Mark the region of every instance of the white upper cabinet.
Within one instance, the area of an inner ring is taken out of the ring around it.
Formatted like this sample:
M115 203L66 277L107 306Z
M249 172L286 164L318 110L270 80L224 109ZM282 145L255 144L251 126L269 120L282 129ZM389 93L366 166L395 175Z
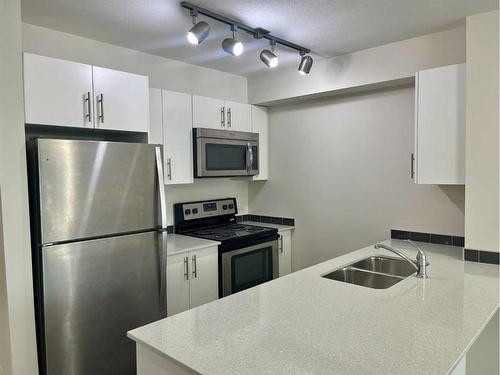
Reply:
M202 128L225 129L226 118L225 105L224 100L201 96L193 95L192 98L192 109L193 121L192 126Z
M163 144L163 131L162 108L162 90L155 88L149 88L149 111L150 125L148 137L148 144Z
M149 98L148 77L109 69L52 58L24 53L24 85L25 107L25 122L32 124L90 128L96 128L142 132L149 132Z
M64 126L93 128L92 72L92 66L53 58L24 53L24 84L25 106L25 122L32 124Z
M226 129L239 131L250 132L252 131L251 109L251 105L247 104L228 101L225 101L226 119Z
M416 74L415 147L415 153L412 158L411 174L417 184L465 184L465 64L459 64L421 71Z
M252 128L251 119L251 106L247 104L222 100L203 96L193 95L193 127L220 129L243 131L250 132Z
M149 88L148 78L149 77L95 66L93 67L94 97L96 111L95 128L104 129L146 132L149 130Z
M162 90L162 97L163 139L165 162L165 184L185 184L193 182L193 176L192 111L192 103L191 94Z
M252 132L259 134L259 153L258 157L259 163L259 175L253 176L253 180L267 180L269 177L269 161L268 157L269 153L268 128L268 119L267 108L258 106L251 106L252 128Z

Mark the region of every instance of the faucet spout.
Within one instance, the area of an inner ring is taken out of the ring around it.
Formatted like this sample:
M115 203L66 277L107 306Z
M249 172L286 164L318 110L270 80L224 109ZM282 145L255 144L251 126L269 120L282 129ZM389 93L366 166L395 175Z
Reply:
M379 243L373 246L376 250L381 248L389 251L397 255L405 260L411 264L415 268L417 272L416 277L419 278L428 278L426 270L427 266L427 262L425 253L416 245L412 241L408 240L408 242L417 248L418 252L416 258L416 262L413 261L403 253L399 250L390 246L383 244Z

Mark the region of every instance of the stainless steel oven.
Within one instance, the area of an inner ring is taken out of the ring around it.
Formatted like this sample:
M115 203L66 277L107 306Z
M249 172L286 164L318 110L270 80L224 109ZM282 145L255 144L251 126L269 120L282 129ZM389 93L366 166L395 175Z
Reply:
M256 133L200 128L193 128L194 152L194 164L195 178L211 177L251 176L259 173L259 135Z
M279 273L278 246L278 242L276 239L271 241L229 251L223 251L221 264L222 268L222 295L223 297L266 282L278 277Z

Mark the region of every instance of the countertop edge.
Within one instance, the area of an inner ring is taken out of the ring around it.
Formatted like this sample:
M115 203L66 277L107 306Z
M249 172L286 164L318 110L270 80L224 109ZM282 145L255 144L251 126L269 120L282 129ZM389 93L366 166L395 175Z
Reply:
M127 337L132 340L137 344L142 345L148 349L163 357L168 360L173 362L181 367L182 367L196 374L201 374L200 372L189 366L179 361L173 357L164 352L159 350L151 345L138 338L131 333L133 330L127 332Z
M471 348L478 338L483 332L486 327L491 321L497 312L500 312L500 303L499 301L499 305L492 311L487 319L486 319L481 327L471 339L459 356L448 370L446 374L449 374L455 369L458 364Z

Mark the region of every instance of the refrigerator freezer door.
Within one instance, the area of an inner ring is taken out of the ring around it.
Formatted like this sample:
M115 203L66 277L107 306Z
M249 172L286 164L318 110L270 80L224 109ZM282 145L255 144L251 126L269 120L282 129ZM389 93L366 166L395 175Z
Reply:
M159 247L162 234L158 232L143 233L46 247L42 248L43 256L44 309L47 374L55 375L72 374L78 375L89 374L135 374L135 345L126 335L126 331L166 317L166 310L160 298L160 259L164 258Z
M158 199L158 178L155 146L143 144L49 139L38 139L38 162L41 238L43 244L152 229L160 226Z

